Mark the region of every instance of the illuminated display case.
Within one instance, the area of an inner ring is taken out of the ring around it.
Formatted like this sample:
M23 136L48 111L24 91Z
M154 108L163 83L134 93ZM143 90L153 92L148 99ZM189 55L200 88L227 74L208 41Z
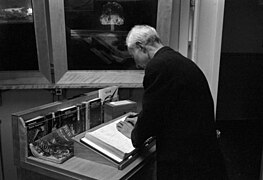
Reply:
M1 0L0 5L0 22L3 23L17 23L28 22L32 22L32 5L30 0L12 1L5 0Z
M141 24L145 24L156 27L157 8L158 2L157 0L127 0L123 1L91 0L74 1L70 0L64 0L65 20L67 47L68 70L136 70L135 64L128 52L125 43L126 37L128 32L134 25Z

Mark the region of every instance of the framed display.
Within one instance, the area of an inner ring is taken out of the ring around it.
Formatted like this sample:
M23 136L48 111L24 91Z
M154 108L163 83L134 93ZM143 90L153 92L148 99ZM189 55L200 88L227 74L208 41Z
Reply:
M179 31L180 11L181 7L180 0L173 1L163 0L116 0L112 1L98 0L83 0L77 2L73 0L49 0L49 11L52 21L57 23L51 23L51 36L56 38L52 43L53 52L57 53L54 59L54 80L57 86L78 86L101 87L112 85L117 85L121 87L142 87L144 71L136 68L133 60L128 53L125 43L127 34L134 25L141 24L146 24L155 27L164 41L165 45L172 45L177 50L179 46L178 43Z
M48 88L52 87L65 88L77 88L81 87L92 88L98 88L115 85L127 88L138 88L142 87L144 71L136 68L134 61L127 51L125 42L127 34L134 25L141 24L146 24L155 27L159 33L164 44L182 52L187 54L189 41L189 17L190 1L176 0L173 1L167 0L61 0L23 0L24 4L15 6L22 7L20 17L15 10L14 16L20 18L20 25L25 22L31 26L30 36L26 36L29 31L25 31L22 42L28 40L27 37L32 37L29 43L20 43L19 47L27 49L31 54L30 59L23 55L14 59L11 52L7 52L7 57L13 59L10 61L19 61L21 66L17 63L13 63L17 69L3 68L1 71L0 84L4 85L0 88L9 88L13 85L17 87L33 87ZM32 15L24 15L30 12L28 7L32 7ZM26 63L32 62L32 67ZM2 2L14 2L6 0ZM7 7L3 9L5 11L10 7ZM12 44L10 40L5 42ZM4 16L0 14L0 19ZM17 56L17 52L12 52ZM33 47L27 47L31 44Z
M30 0L12 1L4 0L0 2L0 79L1 88L10 88L10 86L21 85L32 87L32 85L50 85L52 81L51 75L50 60L48 53L48 37L46 28L47 26L46 20L47 20L44 1L40 0Z
M129 54L125 43L128 32L134 25L141 24L145 24L156 27L157 8L158 0L123 1L91 0L74 1L70 0L64 0L65 25L66 31L67 56L68 66L68 70L138 70L135 66L135 64L132 58Z

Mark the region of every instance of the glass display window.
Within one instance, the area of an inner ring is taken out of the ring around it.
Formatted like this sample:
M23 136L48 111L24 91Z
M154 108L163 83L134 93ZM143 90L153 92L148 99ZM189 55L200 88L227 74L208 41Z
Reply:
M126 45L126 37L129 31L134 25L141 24L145 24L156 27L157 13L158 0L117 0L113 1L105 0L80 0L76 1L72 0L64 0L65 23L66 35L68 70L137 70L133 59L128 53Z
M50 51L48 30L49 16L48 18L47 0L1 0L0 3L0 88L4 89L21 87L24 88L31 88L41 84L41 87L48 87L52 82L51 74Z
M116 85L127 88L141 88L144 74L144 71L136 68L133 58L128 53L125 41L128 33L134 25L143 24L149 25L156 28L164 45L168 45L185 55L189 55L189 50L196 49L189 46L190 41L195 38L189 37L192 33L189 29L190 25L195 23L189 22L190 10L190 0L102 0L1 0L0 5L0 83L2 88L8 88L12 85L17 86L22 85L21 88L30 87L48 87L58 86L64 88L69 88L86 87L95 88Z
M19 1L11 0L1 0L0 3L0 65L0 71L8 71L31 70L39 70L38 64L37 49L36 43L35 30L33 20L33 15L32 4L31 0L23 0Z
M12 23L21 22L32 22L32 14L33 10L32 9L32 5L31 0L19 0L21 1L13 0L1 0L0 5L0 21L1 23L6 22L14 22Z

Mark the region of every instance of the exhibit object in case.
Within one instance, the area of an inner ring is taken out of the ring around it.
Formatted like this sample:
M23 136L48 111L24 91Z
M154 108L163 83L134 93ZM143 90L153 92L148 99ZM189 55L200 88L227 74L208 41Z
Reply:
M78 108L81 102L90 100L98 97L98 91L88 93L83 96L73 99L62 102L56 102L22 111L17 113L12 114L13 137L14 139L14 154L15 164L18 164L22 162L27 162L28 158L33 156L33 155L30 149L30 145L44 137L49 135L57 131L66 124L72 136L86 131L86 127L83 125L87 122L84 115L80 116L81 111L83 114L83 109Z
M86 121L86 129L89 129L94 127L102 123L103 119L102 118L102 107L101 98L93 98L95 99L90 99L92 100L81 102L85 105Z
M29 144L30 149L33 156L44 160L49 161L56 163L62 163L72 157L74 152L73 151L73 141L72 139L73 135L70 130L68 126L69 125L65 125L60 128L37 140Z

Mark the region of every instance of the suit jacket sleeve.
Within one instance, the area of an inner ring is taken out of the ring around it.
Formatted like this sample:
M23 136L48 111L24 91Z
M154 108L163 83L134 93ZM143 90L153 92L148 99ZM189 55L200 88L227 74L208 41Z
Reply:
M132 132L131 137L134 147L138 147L142 145L148 138L155 135L158 130L158 121L160 121L162 116L162 107L163 109L162 103L164 100L165 86L168 86L165 82L165 78L166 74L164 65L156 64L152 63L146 67L143 83L144 89L144 93L142 101L142 110L139 115L135 127Z

